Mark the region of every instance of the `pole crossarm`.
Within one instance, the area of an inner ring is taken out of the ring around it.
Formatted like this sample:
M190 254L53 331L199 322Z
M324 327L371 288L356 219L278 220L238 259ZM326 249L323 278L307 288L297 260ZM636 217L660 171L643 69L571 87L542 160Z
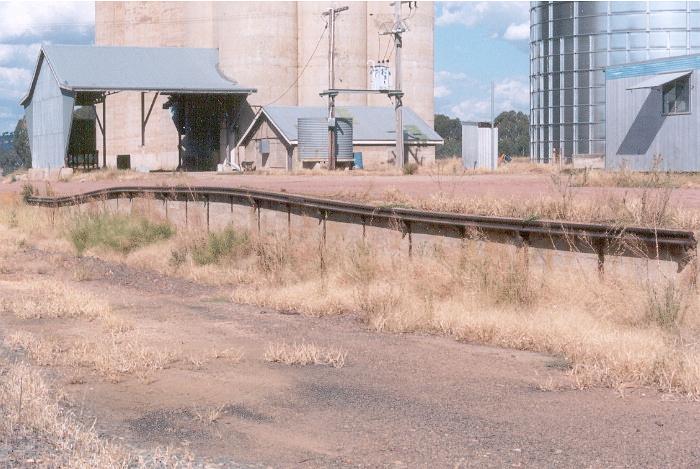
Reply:
M330 90L325 90L319 93L320 97L329 96L337 96L341 94L386 94L390 97L394 97L397 96L402 97L404 96L404 92L400 90L384 90L362 89L328 89Z

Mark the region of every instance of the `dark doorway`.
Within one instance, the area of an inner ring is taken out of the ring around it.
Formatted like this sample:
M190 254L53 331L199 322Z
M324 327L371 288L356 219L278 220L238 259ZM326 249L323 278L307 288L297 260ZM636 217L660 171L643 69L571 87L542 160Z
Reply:
M76 107L74 111L73 116L66 160L66 166L76 169L92 169L97 167L98 163L96 144L96 132L95 111L94 106L90 105Z
M221 128L233 121L232 112L236 107L236 97L213 95L183 95L172 95L164 106L169 108L179 136L179 169L190 171L214 171L220 160Z

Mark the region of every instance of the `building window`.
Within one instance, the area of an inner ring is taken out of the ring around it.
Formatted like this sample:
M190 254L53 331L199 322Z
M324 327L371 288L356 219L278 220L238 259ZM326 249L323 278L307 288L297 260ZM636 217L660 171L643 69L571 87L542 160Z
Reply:
M664 85L662 89L663 114L681 114L690 112L690 75L687 75Z

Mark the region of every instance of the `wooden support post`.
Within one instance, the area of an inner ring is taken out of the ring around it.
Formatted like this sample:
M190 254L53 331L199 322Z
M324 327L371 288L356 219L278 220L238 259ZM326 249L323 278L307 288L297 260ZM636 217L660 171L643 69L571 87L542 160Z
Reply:
M257 225L257 231L259 235L261 232L261 218L260 207L256 202Z
M363 243L366 239L366 221L364 216L361 216L362 232L362 237Z
M327 216L327 212L323 211L321 214L322 234L322 244L325 249L326 243L327 233L326 222Z
M106 120L106 94L104 94L102 101L102 126L103 148L103 168L106 168L106 129L107 125Z
M410 259L412 256L412 232L410 223L406 222L405 222L408 239L409 246L408 247L408 253Z
M168 208L168 198L166 197L164 197L163 201L165 209L165 213L166 221L169 221Z
M598 274L601 281L604 280L605 270L605 258L606 240L602 239L595 242L594 246L597 254L597 264Z
M529 246L530 248L529 234L520 232L519 235L519 243L518 248L522 253L525 270L529 269Z
M207 232L211 231L210 230L210 208L209 197L208 194L205 198L206 210L206 216Z
M186 195L185 197L185 225L187 228L188 224L188 200Z
M289 204L287 204L287 214L288 234L288 239L291 240L291 205Z

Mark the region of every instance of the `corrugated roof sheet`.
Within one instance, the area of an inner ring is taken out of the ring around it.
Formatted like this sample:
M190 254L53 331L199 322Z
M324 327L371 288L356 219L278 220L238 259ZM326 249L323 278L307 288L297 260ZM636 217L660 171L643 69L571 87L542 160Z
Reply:
M684 72L667 73L656 75L633 86L626 89L630 90L637 89L653 88L662 86L670 82L682 77L689 75L692 72L688 71L682 71Z
M390 107L349 106L345 107L336 107L336 117L353 118L353 138L354 142L375 141L394 142L396 137L395 120L395 109ZM265 106L264 112L290 143L298 141L297 126L297 118L317 117L321 118L327 116L328 109L321 107L285 106ZM410 107L404 107L403 112L404 129L407 142L424 141L442 143L443 139L422 119Z
M210 48L147 47L120 47L77 45L43 45L35 72L35 76L44 57L49 64L61 88L73 91L93 91L126 90L173 92L232 93L244 93L255 92L253 88L242 86L233 80L222 75L218 68L218 50ZM27 97L32 94L33 84Z
M700 69L700 54L685 55L663 58L605 67L605 74L606 80L650 75L680 71L686 71Z

